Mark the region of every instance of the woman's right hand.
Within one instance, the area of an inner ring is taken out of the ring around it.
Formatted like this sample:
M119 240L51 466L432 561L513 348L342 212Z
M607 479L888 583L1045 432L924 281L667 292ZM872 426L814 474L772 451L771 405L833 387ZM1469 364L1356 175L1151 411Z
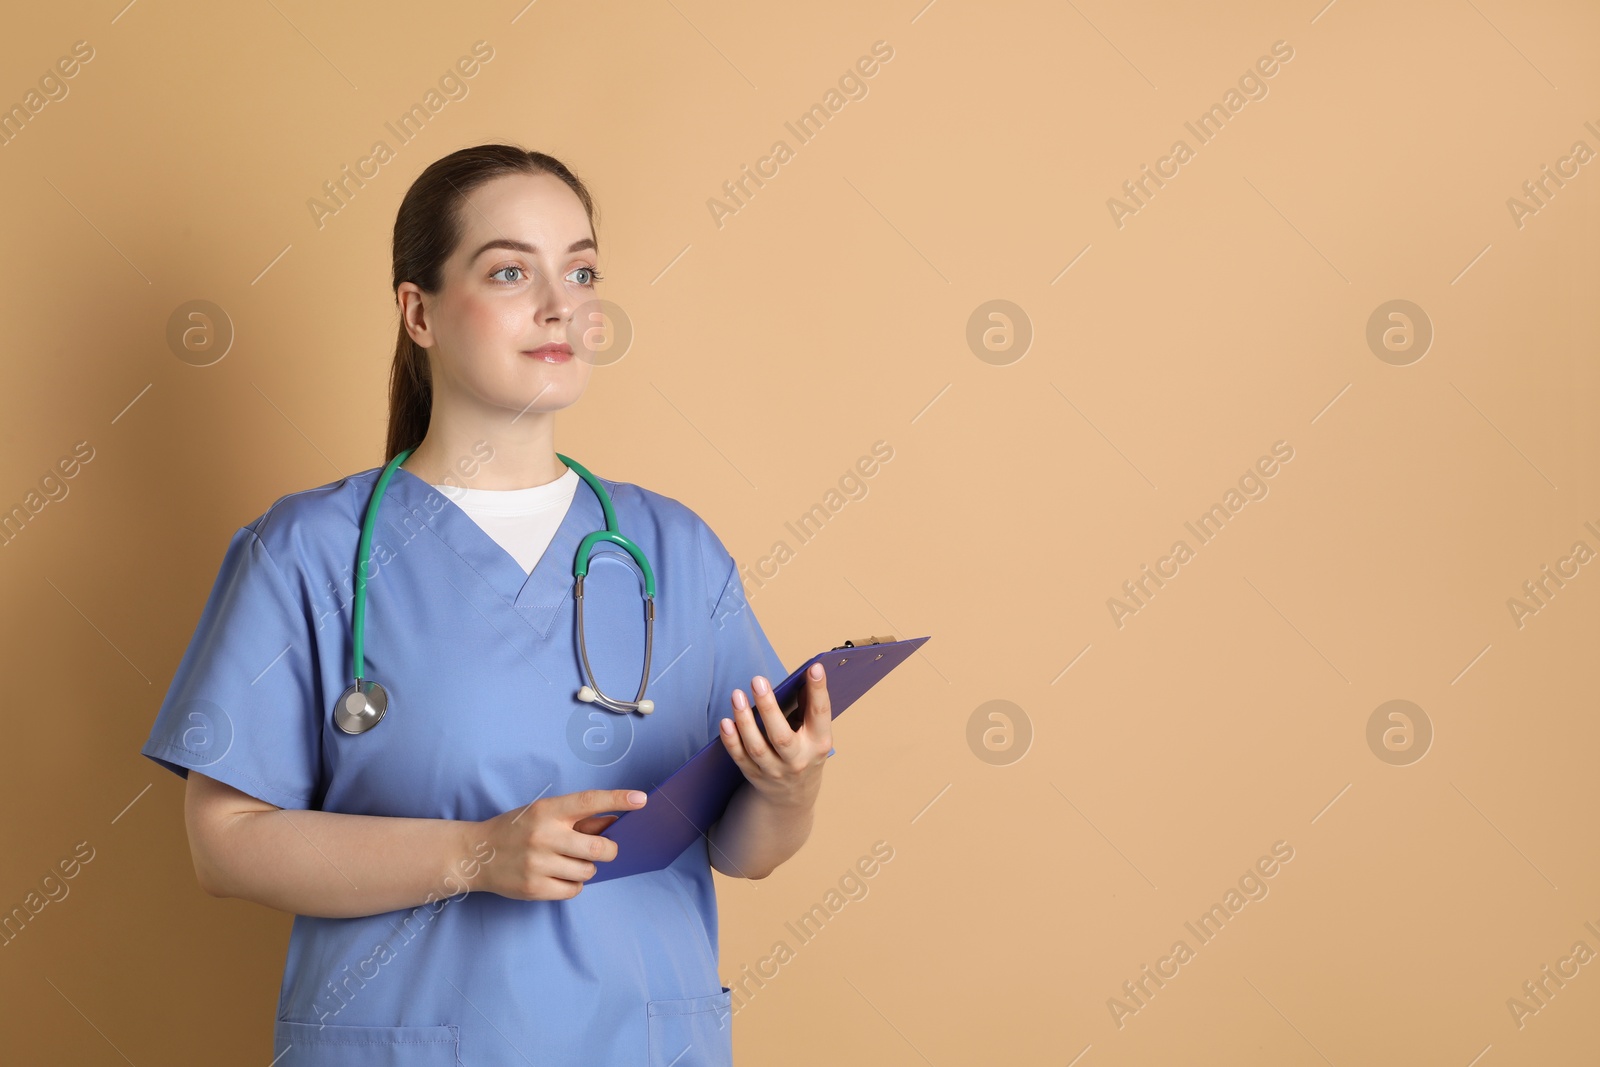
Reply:
M596 863L614 860L619 849L615 842L597 835L620 816L596 814L602 812L638 810L644 806L645 794L633 789L593 789L544 798L475 824L474 841L487 841L493 850L481 868L483 881L474 888L518 900L561 900L574 898L598 871Z

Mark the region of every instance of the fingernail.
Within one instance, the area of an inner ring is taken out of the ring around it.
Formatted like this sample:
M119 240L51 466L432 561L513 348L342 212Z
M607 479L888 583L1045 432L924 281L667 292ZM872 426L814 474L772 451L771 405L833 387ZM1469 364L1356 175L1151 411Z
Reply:
M760 676L753 677L752 688L759 694L765 694L769 692L770 688L769 684L765 678Z
M642 804L647 800L645 793L638 791L631 791L628 795L629 802L635 804Z
M724 718L720 720L720 727L723 734L732 736L734 730L734 724L732 719Z
M819 662L811 666L809 670L809 677L813 680L821 680L824 673L823 667Z

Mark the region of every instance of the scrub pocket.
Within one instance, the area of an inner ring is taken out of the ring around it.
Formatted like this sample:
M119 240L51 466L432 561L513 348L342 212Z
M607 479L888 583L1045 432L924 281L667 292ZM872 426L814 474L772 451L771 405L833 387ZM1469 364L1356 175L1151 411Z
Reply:
M436 1067L458 1067L458 1026L436 1025L381 1027L292 1022L279 1019L275 1022L273 1055L282 1057L274 1061L274 1067Z
M701 997L647 1002L648 1026L648 1067L732 1067L731 989L723 986L720 993Z

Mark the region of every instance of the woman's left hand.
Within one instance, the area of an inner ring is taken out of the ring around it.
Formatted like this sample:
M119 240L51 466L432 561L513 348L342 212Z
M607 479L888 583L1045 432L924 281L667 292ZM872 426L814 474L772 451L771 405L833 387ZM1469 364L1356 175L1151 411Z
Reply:
M765 799L782 806L810 806L815 800L820 789L822 770L831 749L831 712L825 672L819 663L807 674L803 698L804 718L798 731L790 727L774 697L769 679L757 675L750 686L767 732L763 737L745 693L737 689L732 696L733 729L729 729L729 720L723 718L720 734L725 747L747 779Z

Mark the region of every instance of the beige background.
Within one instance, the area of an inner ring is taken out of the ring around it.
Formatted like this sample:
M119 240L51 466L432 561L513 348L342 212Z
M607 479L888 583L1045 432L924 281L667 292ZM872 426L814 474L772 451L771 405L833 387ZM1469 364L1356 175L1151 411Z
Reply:
M181 821L181 782L138 754L232 532L280 496L379 464L394 327L388 244L398 199L424 165L465 144L509 139L567 160L598 196L604 295L626 308L637 339L559 422L558 446L596 470L685 500L751 565L879 439L894 458L752 596L787 663L855 634L934 635L921 654L840 722L813 838L765 882L720 880L723 980L741 990L735 1052L750 1064L1548 1064L1588 1062L1600 1033L1600 963L1590 962L1519 1026L1506 1002L1582 943L1600 953L1595 710L1600 564L1590 562L1519 628L1507 602L1581 541L1600 552L1595 420L1600 164L1589 163L1519 228L1506 203L1580 141L1600 152L1599 14L1579 2L1112 4L659 3L430 5L156 4L33 7L0 38L0 102L9 108L82 39L94 55L0 152L7 338L0 504L20 504L81 440L94 456L1 552L8 750L0 907L15 908L84 840L94 857L0 954L0 998L13 1062L265 1063L290 918L197 890ZM1365 340L1369 316L1397 298L1418 304L1435 330L1430 349L1403 367L1379 359ZM194 299L223 308L234 335L224 359L196 368L168 346L168 321ZM1417 704L1434 734L1424 758L1395 766L1368 747L1368 719L1395 698ZM1209 545L1184 530L1279 440L1294 454ZM404 146L386 128L481 39L495 57ZM894 53L808 145L784 130L881 39ZM1185 930L1281 840L1294 854L1209 945ZM1294 52L1209 145L1185 130L1280 40ZM968 318L995 298L1017 304L1034 331L1031 346L982 359L967 345ZM719 229L706 202L782 137L794 158ZM808 944L788 930L881 841L894 853ZM1106 202L1182 137L1195 156L1119 229ZM307 203L382 138L395 157L320 229ZM1106 603L1182 537L1197 551L1120 629ZM1107 1003L1182 938L1194 957L1120 1027ZM782 939L794 953L761 988L741 984Z

